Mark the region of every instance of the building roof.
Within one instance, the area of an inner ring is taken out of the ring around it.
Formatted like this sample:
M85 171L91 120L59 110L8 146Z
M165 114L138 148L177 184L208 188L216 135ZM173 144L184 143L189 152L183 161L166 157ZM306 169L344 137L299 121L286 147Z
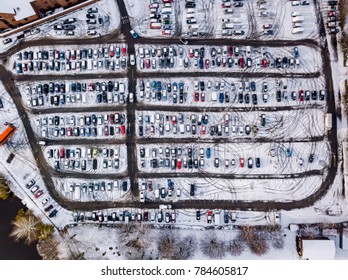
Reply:
M314 260L331 260L335 259L336 249L334 240L302 240L302 257L303 259Z
M36 14L33 8L30 3L34 1L32 0L2 0L1 2L0 9L0 13L15 14L15 18L17 21L34 15Z

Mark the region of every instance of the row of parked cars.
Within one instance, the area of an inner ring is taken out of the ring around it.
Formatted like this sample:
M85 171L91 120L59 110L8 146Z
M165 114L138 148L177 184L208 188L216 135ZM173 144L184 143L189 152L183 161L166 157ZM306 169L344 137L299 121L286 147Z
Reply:
M241 18L241 10L239 9L233 9L243 7L243 2L239 2L239 1L232 3L232 1L228 1L222 0L221 7L223 11L223 18L221 19L222 29L222 35L225 36L231 36L233 35L240 36L245 34L245 31L241 28L243 28L243 24Z
M128 182L126 181L120 180L116 180L114 181L100 181L85 183L80 182L76 183L69 183L67 192L68 191L72 193L76 192L89 193L97 192L101 191L103 192L108 191L110 192L116 189L121 189L125 193L128 189Z
M149 25L150 29L161 29L162 31L161 30L162 35L168 36L172 35L172 33L175 27L174 7L172 7L173 1L169 0L154 0L149 4L150 14Z
M47 154L49 159L54 159L54 168L57 170L63 169L68 170L76 170L81 169L82 171L101 168L106 169L110 168L119 169L120 167L120 148L97 148L99 147L87 148L82 147L76 148L68 148L60 147L62 148L50 149L47 150Z
M44 191L37 185L35 180L33 179L26 184L26 188L32 193L35 199L37 199L43 196L44 195ZM58 210L53 208L55 207L54 206L51 202L50 204L51 200L49 197L47 197L42 200L42 206L44 207L44 211L47 212L49 217L52 218L57 215Z
M337 34L339 31L339 29L337 28L339 24L338 9L338 1L328 1L329 10L327 14L327 26L330 34Z
M183 168L193 169L192 168L198 169L196 168L202 169L206 166L211 162L211 166L213 166L218 169L223 162L225 168L234 167L236 164L236 160L233 158L229 159L225 158L225 159L218 157L212 158L212 149L209 147L205 149L197 147L197 149L188 148L186 151L186 149L171 147L173 148L165 147L167 148L161 147L157 148L151 148L151 156L150 153L150 148L140 148L140 159L148 159L152 168L164 167L169 168L173 170L180 170ZM246 164L245 163L244 157L239 157L239 164L240 168L243 168L245 164L249 168L253 168L255 162L255 165L258 169L261 165L259 157L256 157L254 162L253 157L248 157ZM142 165L144 160L141 160Z
M126 210L124 211L120 210L112 212L104 211L95 211L87 214L83 212L77 213L79 212L73 212L73 218L75 222L85 222L89 221L108 222L122 222L126 223L133 222L158 222L160 223L165 222L167 223L176 221L176 212L169 210L164 211L162 210L151 210L139 212L131 212Z
M238 117L234 117L233 121L226 121L226 117L231 117L226 113L222 122L217 119L214 120L214 123L209 123L209 114L197 114L185 115L181 113L177 114L169 115L158 113L154 113L149 115L147 114L138 116L138 125L139 123L138 131L140 136L152 136L156 135L162 136L166 134L179 134L198 135L225 136L232 135L237 136L250 135L252 131L255 135L258 129L256 125L245 125L239 122ZM260 114L260 124L265 127L266 124L266 114Z
M296 53L294 49L294 56L274 57L263 47L260 51L249 46L244 49L238 47L226 46L219 48L212 47L207 52L205 47L195 48L188 48L188 55L180 46L177 51L176 47L171 46L166 47L149 48L139 47L138 52L140 69L158 69L173 68L177 67L182 68L195 67L201 69L207 69L216 67L227 68L235 67L240 68L251 68L249 67L265 68L269 67L274 68L292 68L300 66L298 47Z
M16 70L18 74L29 71L64 71L79 70L79 71L103 69L108 70L125 69L127 65L127 50L125 46L119 45L115 46L110 44L110 46L100 47L99 48L69 49L60 51L58 50L48 50L31 51L33 50L18 52L16 56Z
M123 136L126 132L126 116L122 113L110 114L94 114L82 116L77 116L73 115L69 116L51 116L47 117L43 116L36 118L35 122L39 132L41 128L41 136L45 138L48 137L97 137Z
M107 82L92 82L88 83L84 82L80 83L81 82L63 83L65 82L55 83L51 82L49 83L29 85L25 86L25 93L27 97L27 107L46 106L63 106L70 103L85 103L90 102L92 97L93 103L125 103L126 98L125 89L125 83L116 81L117 82L109 81ZM96 94L95 96L88 96L88 92L92 92Z

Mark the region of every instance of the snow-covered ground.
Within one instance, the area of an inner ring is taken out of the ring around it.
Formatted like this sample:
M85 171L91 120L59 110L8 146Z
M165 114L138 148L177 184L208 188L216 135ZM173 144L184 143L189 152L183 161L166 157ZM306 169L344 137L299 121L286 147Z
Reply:
M153 138L164 137L205 139L221 137L231 139L229 140L244 138L260 138L264 137L275 140L302 139L308 139L308 137L312 137L324 135L324 111L321 109L311 109L308 108L288 111L268 112L260 112L256 111L244 112L232 112L228 109L223 113L214 113L206 111L202 114L186 112L184 113L159 111L155 112L151 111L136 111L137 121L136 132L139 136L139 127L143 127L143 137ZM199 122L200 114L202 119L206 114L208 117L208 123ZM216 128L213 136L211 136L212 127ZM265 122L262 126L263 116ZM221 135L218 135L219 130Z
M183 78L171 78L165 79L161 78L145 79L138 79L137 86L137 101L144 104L159 105L193 106L202 107L252 107L257 105L266 107L283 106L305 106L313 104L321 105L325 105L326 96L319 96L321 90L324 90L325 86L324 78L322 77L311 79L296 79L284 78L280 79L260 78L241 79L231 78L219 78L201 77L198 79L181 77ZM315 101L312 97L308 100L300 101L299 94L300 90L312 92L316 91ZM174 92L174 85L177 88L180 83L184 84L182 103L180 103L179 93L176 89ZM221 103L218 97L221 91L225 95ZM264 82L267 86L267 92L263 91ZM280 100L277 99L277 91L280 91ZM256 95L256 104L254 104L253 95ZM264 96L267 96L267 102L264 101Z
M21 199L23 203L45 222L48 223L51 221L54 223L56 219L60 214L61 207L51 199L38 169L35 160L31 151L23 125L12 99L3 87L2 82L0 85L0 97L5 108L0 109L0 131L4 131L5 127L4 123L8 122L13 124L16 128L15 132L8 142L4 145L0 147L0 173L2 174L8 179L11 190L15 195ZM39 198L35 198L33 193L30 189L26 188L26 184L35 179L35 184L38 188L35 193L40 190L44 192ZM57 216L51 219L48 218L49 213L55 209L59 210ZM6 161L12 153L15 156L10 164ZM54 208L49 211L44 211L44 208L52 204ZM47 199L49 199L49 203L44 204L41 203Z
M125 172L127 168L127 153L125 145L119 145L97 146L99 147L79 145L81 146L46 146L43 150L44 154L49 165L59 171L83 173L86 174L92 174L96 173L101 174L117 174Z
M150 144L138 147L138 159L145 159L144 166L138 161L139 170L146 172L156 172L160 173L165 172L188 173L197 172L209 177L209 173L230 174L283 174L300 173L312 170L321 170L329 165L331 154L329 145L325 142L317 142L313 143L255 143L251 144L241 143L219 144L169 144L162 146ZM155 158L158 163L157 168L153 168L150 162ZM316 156L313 162L309 162L310 153ZM141 156L140 149L145 149L145 155ZM260 162L260 166L256 167L256 157ZM191 169L188 162L191 158ZM289 148L291 156L286 152ZM188 151L190 149L191 157ZM172 153L173 148L175 153ZM196 165L193 162L197 161Z
M125 72L127 67L128 59L126 44L117 43L119 44L104 44L86 45L82 46L78 45L37 46L27 48L9 57L7 64L8 69L12 70L15 74L34 74L41 75L49 73L52 73L60 75L82 73L105 73L113 71L116 72Z
M236 47L228 51L228 46L221 47L213 46L198 46L184 45L180 46L174 45L169 46L159 45L140 45L135 45L137 57L137 66L140 71L145 72L161 72L164 70L171 72L181 70L190 72L194 71L209 72L249 72L261 73L263 72L280 73L310 73L320 71L322 65L320 53L317 49L305 45L298 46L298 54L295 54L294 47L256 47L246 46Z
M85 80L73 81L62 79L62 81L56 82L41 81L37 82L22 82L17 85L25 102L22 103L27 107L36 108L77 107L87 107L100 105L105 106L112 106L125 104L128 97L128 84L126 79L106 80L107 79L91 80ZM122 91L120 91L120 87L123 87ZM49 96L45 90L45 89L49 92Z
M29 33L25 34L24 41L28 41L53 38L52 39L80 38L97 37L108 34L116 30L120 27L120 15L119 10L114 0L102 0L67 14L59 17L56 19L53 18L47 22L38 24L34 27L27 29L30 30L35 30L39 28L40 32L30 35ZM74 35L66 35L64 30L54 30L54 25L62 25L66 20L76 18L76 22L72 23L75 27L74 31ZM0 52L4 52L11 47L21 42L24 39L18 40L17 36L24 35L23 31L7 37L12 39L12 43L4 44L2 39L0 43ZM86 16L91 7L93 10L98 9L98 13L94 13L96 22L96 24L87 24L86 20L88 19ZM99 17L103 20L102 24L99 23ZM42 19L46 21L49 17ZM52 17L56 16L55 12ZM88 35L88 33L92 34Z
M139 181L147 186L150 180L153 186L153 190L149 192L148 188L144 191L146 200L154 201L167 202L185 200L220 200L235 201L246 201L250 202L257 201L272 201L285 202L301 200L316 192L320 188L323 178L320 176L307 176L303 178L269 179L241 179L229 180L218 178L209 178L209 174L204 174L205 178L192 177L190 178L172 178L173 186L172 194L168 196L168 188L167 179L143 179ZM164 188L165 195L157 197L155 193L157 188L160 189ZM194 196L190 196L191 185L194 185ZM181 194L178 196L178 190Z
M70 138L87 138L91 137L96 138L112 139L117 138L124 139L127 127L127 120L126 115L122 112L115 113L113 112L90 112L88 113L78 113L74 114L64 113L59 114L33 115L30 116L30 120L34 131L38 137L47 138L63 139ZM110 115L118 116L120 121L116 122L116 117L114 122L110 120Z
M255 17L255 26L253 26L257 32L263 40L284 39L288 40L313 39L317 39L318 37L317 17L315 15L315 8L312 0L308 0L309 5L292 6L290 1L279 0L277 1L267 1L264 4L258 5L256 1L252 1L251 7L252 7ZM298 22L298 27L303 29L302 33L293 34L292 31L294 27L292 12L298 16L304 18L303 21ZM265 34L263 33L268 30L273 30L273 35ZM271 24L273 26L269 29L265 29L263 25Z
M54 178L55 188L59 191L62 196L71 201L79 201L83 202L92 201L120 201L129 199L130 195L129 180L104 180L82 179L60 178ZM125 183L126 185L126 189L122 188ZM68 224L70 217L66 221Z

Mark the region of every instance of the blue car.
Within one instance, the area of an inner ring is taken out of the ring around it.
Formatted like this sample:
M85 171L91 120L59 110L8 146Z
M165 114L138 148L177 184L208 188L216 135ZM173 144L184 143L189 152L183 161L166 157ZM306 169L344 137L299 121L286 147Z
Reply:
M287 148L286 151L286 155L287 157L291 157L292 153L291 149L289 148Z
M206 155L209 160L211 156L211 149L208 147L206 150Z
M222 91L219 95L219 102L222 103L224 102L224 94Z
M136 39L140 36L133 30L130 31L130 32L133 38Z

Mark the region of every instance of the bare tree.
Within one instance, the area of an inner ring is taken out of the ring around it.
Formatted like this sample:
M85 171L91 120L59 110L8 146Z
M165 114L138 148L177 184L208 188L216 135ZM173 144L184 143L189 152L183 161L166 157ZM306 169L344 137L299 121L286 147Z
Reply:
M261 237L257 237L259 238L255 238L249 243L250 251L259 256L260 256L264 254L268 251L269 247L265 239Z
M30 244L38 239L40 232L39 228L41 225L41 221L32 214L31 213L27 213L26 215L21 216L17 215L14 221L12 221L13 229L10 235L14 237L16 241L19 241L20 239L24 239L27 244Z
M146 248L149 242L149 236L151 229L151 228L148 224L142 223L141 223L137 225L135 230L136 232L136 238L141 248Z
M228 249L231 254L231 255L236 256L240 256L244 250L245 249L245 245L243 241L241 240L231 240L229 243Z
M215 259L224 257L225 255L225 246L223 241L217 238L217 236L212 233L207 233L209 234L206 234L205 238L201 240L200 245L201 251L206 255L211 258L215 258Z
M194 253L197 247L197 243L194 237L195 236L190 235L185 237L179 242L179 243L177 255L178 259L182 260L189 259Z
M38 241L37 247L38 253L42 256L44 260L55 260L59 259L58 256L58 248L57 250L58 244L59 244L57 240L53 238L50 238L46 239L42 239Z
M164 231L162 232L161 232L158 238L158 249L159 253L163 258L170 259L178 259L177 252L178 243L179 237L176 237L172 231Z
M135 228L134 224L130 224L122 223L120 226L120 241L127 241L132 234L134 234L135 230Z
M248 244L252 243L251 242L255 237L255 231L254 227L248 226L241 226L240 229L241 230L240 235L240 239L244 241Z

